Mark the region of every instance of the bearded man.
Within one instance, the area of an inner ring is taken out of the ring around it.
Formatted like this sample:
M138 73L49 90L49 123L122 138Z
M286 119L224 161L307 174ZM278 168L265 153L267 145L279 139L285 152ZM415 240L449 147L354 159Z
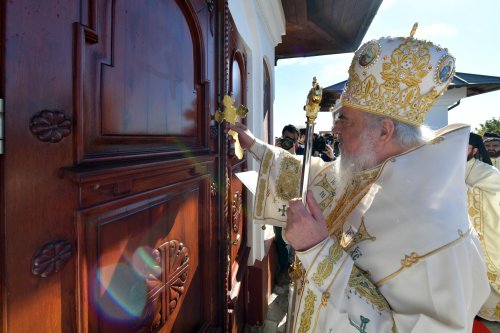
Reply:
M311 162L306 208L298 197L301 172L301 158L257 140L243 124L229 126L238 133L240 142L261 163L253 213L255 219L267 224L283 225L285 235L301 262L293 332L471 332L474 317L487 297L489 289L481 247L467 216L467 193L464 181L465 167L463 160L470 127L463 125L449 126L435 133L433 138L427 138L421 126L426 113L436 100L446 89L454 73L454 59L445 48L411 37L403 38L381 38L364 44L354 55L333 130L340 142L341 158L330 164L315 159ZM451 65L449 72L442 68Z
M496 137L492 137L490 138L485 138L484 143L485 147L488 152L493 166L500 170L500 138Z
M470 133L469 143L467 151L467 155L466 176L465 180L468 187L468 203L470 219L479 236L485 259L491 291L489 297L483 305L478 315L483 318L490 321L500 321L500 209L500 171L491 165L490 158L486 149L483 144L482 137L474 133Z

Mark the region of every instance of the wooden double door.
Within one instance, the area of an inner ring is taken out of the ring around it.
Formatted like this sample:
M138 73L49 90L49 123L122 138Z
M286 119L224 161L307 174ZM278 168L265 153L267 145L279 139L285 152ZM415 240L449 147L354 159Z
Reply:
M244 215L245 191L233 174L246 169L246 161L235 158L222 129L212 118L224 94L231 94L237 103L245 103L245 55L225 1L203 0L96 0L64 1L2 0L0 18L0 95L4 120L4 154L0 155L1 277L1 333L182 332L241 332L245 321L246 263L248 248Z

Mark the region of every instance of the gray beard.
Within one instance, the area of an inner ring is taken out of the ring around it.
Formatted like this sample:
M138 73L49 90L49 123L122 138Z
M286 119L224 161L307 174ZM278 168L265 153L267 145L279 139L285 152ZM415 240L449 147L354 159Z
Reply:
M375 147L376 143L374 130L366 130L361 136L362 145L360 148L357 156L350 155L342 151L340 156L335 164L336 172L337 193L341 195L346 191L347 187L352 181L357 173L370 169L376 166L376 160Z

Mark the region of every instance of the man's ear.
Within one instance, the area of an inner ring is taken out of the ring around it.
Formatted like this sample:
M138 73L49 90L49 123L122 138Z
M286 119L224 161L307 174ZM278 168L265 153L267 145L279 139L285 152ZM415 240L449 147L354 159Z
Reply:
M391 142L393 138L395 130L394 122L390 119L389 118L385 118L381 120L381 129L380 133L379 142L380 144L385 145Z

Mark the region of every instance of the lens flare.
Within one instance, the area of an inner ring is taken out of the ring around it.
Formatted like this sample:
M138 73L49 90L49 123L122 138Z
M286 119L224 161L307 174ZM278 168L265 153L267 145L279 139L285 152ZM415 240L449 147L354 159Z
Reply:
M120 263L103 267L97 271L98 289L96 293L96 303L101 313L110 319L118 321L130 321L139 318L143 315L148 299L148 294L152 288L161 284L161 261L160 252L149 247L139 247L131 256L124 254Z
M131 319L140 317L144 310L147 299L147 286L146 281L143 276L139 275L133 267L126 264L120 263L116 265L106 266L97 271L97 280L99 283L96 302L101 312L109 318L121 321L127 321Z

